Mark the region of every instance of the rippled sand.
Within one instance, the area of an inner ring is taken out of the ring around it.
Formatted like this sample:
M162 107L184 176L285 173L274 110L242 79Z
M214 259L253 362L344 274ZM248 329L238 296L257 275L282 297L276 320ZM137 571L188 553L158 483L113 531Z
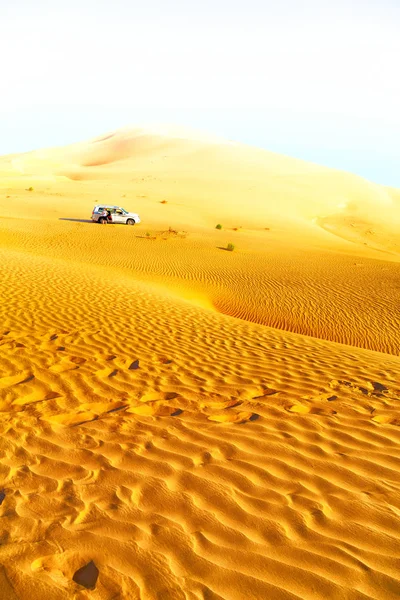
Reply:
M399 250L396 230L400 217L400 194L353 176L240 145L125 129L83 145L0 158L0 457L0 599L13 599L258 599L395 599L400 595L399 484L400 427ZM133 228L121 225L101 226L88 222L94 204L102 200L140 213L143 223ZM224 250L229 242L237 246L232 253Z

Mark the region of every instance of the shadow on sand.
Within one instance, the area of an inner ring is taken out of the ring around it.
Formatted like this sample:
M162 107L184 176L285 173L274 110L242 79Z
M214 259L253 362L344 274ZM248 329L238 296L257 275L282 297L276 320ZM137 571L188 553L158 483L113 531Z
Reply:
M83 219L65 218L59 218L59 220L75 222L90 223L92 223L92 220L90 219Z

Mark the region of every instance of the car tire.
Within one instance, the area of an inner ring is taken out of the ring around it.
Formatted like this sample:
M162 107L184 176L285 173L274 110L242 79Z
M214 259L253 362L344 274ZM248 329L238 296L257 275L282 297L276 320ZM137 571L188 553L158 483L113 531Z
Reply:
M127 225L131 225L131 226L135 225L135 220L133 219L128 219L126 222Z
M100 217L102 218L99 218L98 222L101 224L107 224L107 219L104 217Z

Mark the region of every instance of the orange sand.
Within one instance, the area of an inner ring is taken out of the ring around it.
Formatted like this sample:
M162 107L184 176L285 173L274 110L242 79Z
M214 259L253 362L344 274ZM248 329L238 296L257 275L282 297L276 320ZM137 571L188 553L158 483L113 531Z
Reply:
M394 599L400 596L400 477L400 337L399 292L400 270L400 193L351 175L256 149L182 133L126 129L84 144L0 158L0 428L0 500L1 504L0 599L209 599ZM134 228L118 225L104 227L88 222L94 204L103 200L140 213L143 222ZM93 590L86 589L76 572L93 560L99 572ZM233 252L223 250L230 241L237 246Z

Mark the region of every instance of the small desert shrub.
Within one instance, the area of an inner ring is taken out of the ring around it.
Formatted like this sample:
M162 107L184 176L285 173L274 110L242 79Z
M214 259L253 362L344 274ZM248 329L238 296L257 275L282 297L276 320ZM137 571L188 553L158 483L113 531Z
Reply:
M216 229L220 229L218 230L222 229L222 225L221 224L217 224L216 227Z
M167 199L166 201L165 199L160 202L162 204L166 204L167 203Z
M150 237L151 233L150 235L150 232L146 232L145 235L146 237Z
M35 189L31 186L26 190L28 191L32 191Z
M234 230L232 231L238 231L238 228L236 227L232 229Z
M234 251L235 247L235 245L231 243L228 243L227 246L226 250L227 249L229 251Z

